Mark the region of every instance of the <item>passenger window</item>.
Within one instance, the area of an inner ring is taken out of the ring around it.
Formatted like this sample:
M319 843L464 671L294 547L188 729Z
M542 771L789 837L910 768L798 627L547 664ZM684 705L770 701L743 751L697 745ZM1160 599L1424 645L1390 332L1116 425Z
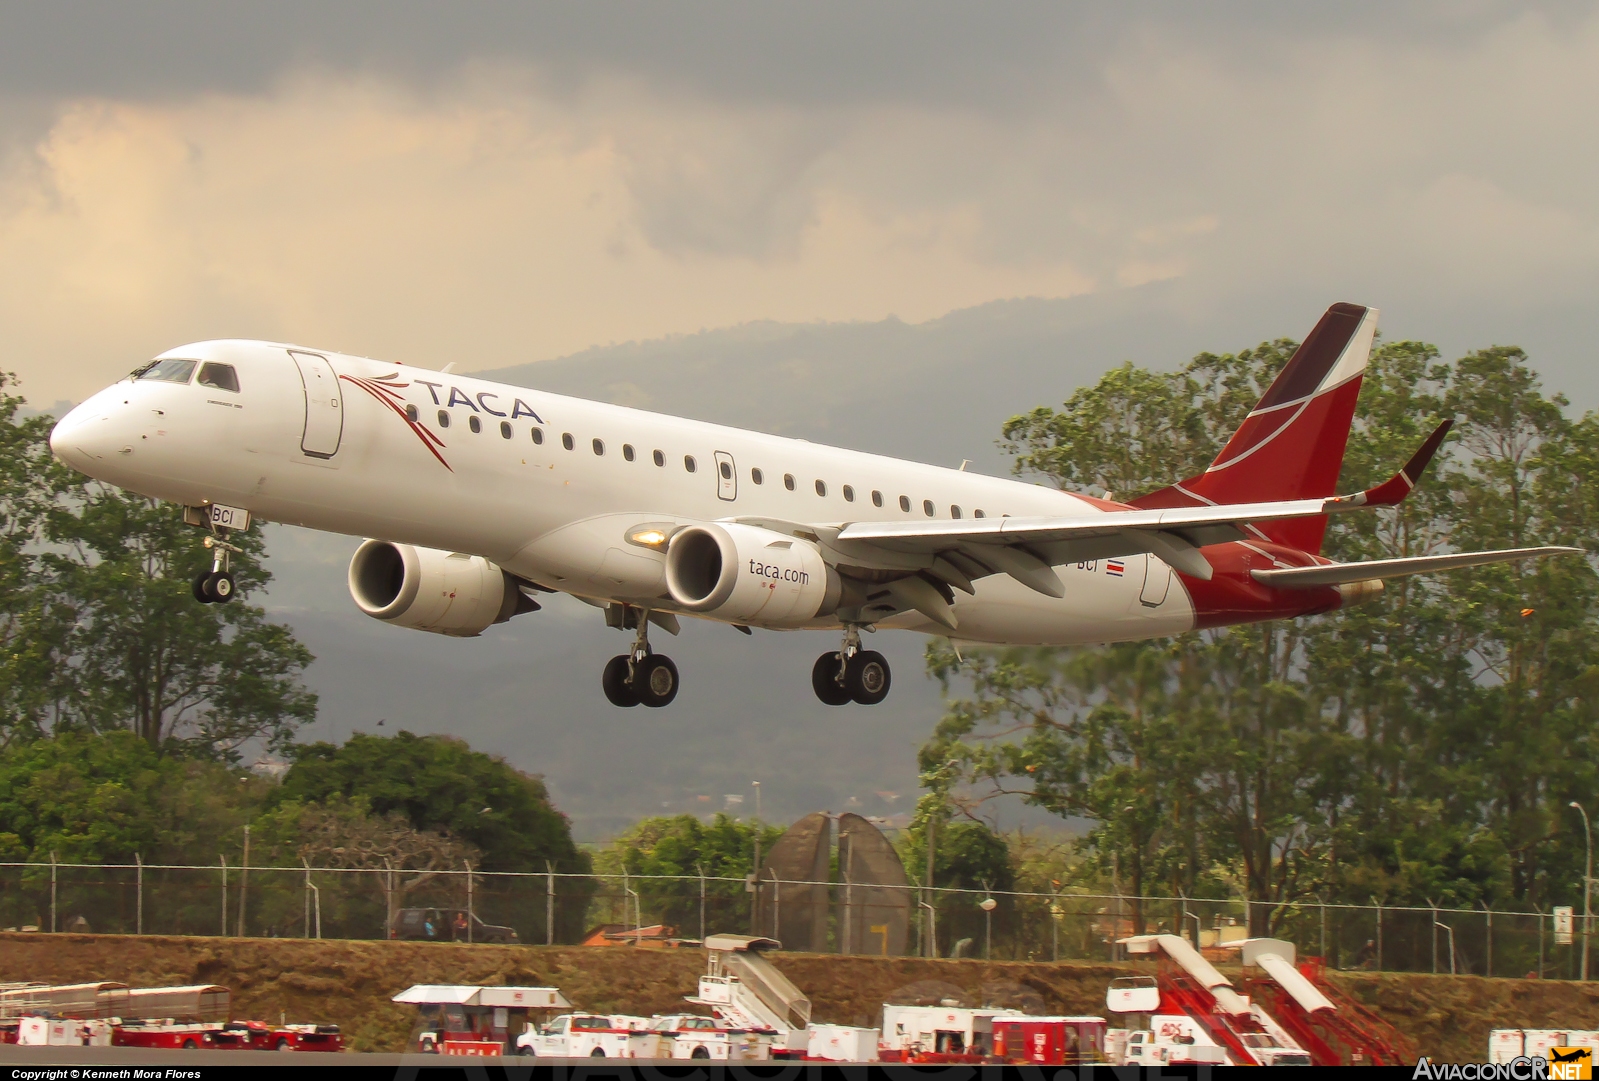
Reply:
M924 500L922 505L926 516L933 517L935 513L934 505L931 500Z
M985 518L985 512L981 509L976 509L973 513L975 518Z
M962 518L961 509L958 505L952 505L950 509L952 519L958 519Z
M751 479L753 483L759 485L763 483L764 477L762 470L759 468L752 468L751 473Z
M442 409L438 411L438 423L440 428L448 428L450 425L450 415L447 410Z
M537 427L533 427L530 432L532 440L535 444L541 445L544 440L544 434L541 428Z
M845 500L849 502L854 502L855 495L853 487L849 485L844 485L842 489L842 493Z
M654 464L658 467L664 467L664 455L662 451L658 449L654 451L652 456Z
M188 359L167 359L156 361L137 372L135 378L143 380L153 380L180 383L188 383L199 361Z
M635 452L632 444L624 444L622 450L622 454L625 461L630 462L635 461Z
M882 493L878 490L873 490L871 494L872 502L875 507L881 508L883 505L883 498Z
M733 475L732 465L726 461L720 463L719 471L723 479L731 480Z
M475 434L480 433L481 429L481 422L478 416L473 415L469 417L469 429Z
M408 404L405 408L405 414L408 421L414 424L418 422L419 418L419 412L416 406Z
M562 433L562 444L564 448L569 451L573 450L575 445L574 438L571 433Z
M690 455L684 455L684 467L687 472L692 473L696 471L697 465L695 458Z
M197 380L199 384L236 393L240 390L235 369L232 365L208 362L201 366Z
M909 512L911 508L910 501L908 497L902 494L899 498L899 505L901 510L905 512Z
M605 445L601 439L595 437L592 442L593 453L597 456L602 456L605 452Z
M792 474L784 474L784 485L787 490L794 491L796 487L795 479Z
M814 484L816 495L825 497L826 493L826 486L824 481L817 479Z
M502 421L499 426L500 432L503 438L508 440L512 438L513 434L513 429L511 424L507 421Z

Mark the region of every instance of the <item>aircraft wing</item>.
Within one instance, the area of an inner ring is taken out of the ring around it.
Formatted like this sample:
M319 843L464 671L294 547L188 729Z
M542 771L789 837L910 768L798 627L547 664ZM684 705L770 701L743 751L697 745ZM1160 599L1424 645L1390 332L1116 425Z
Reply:
M1318 566L1251 571L1252 577L1263 584L1278 588L1310 588L1492 564L1556 554L1584 552L1580 548L1561 546L1542 546L1525 548L1378 560L1342 564L1336 563Z
M1440 424L1402 469L1381 484L1348 496L1267 502L1116 511L1069 516L846 523L828 538L837 546L933 559L932 572L954 587L969 590L971 580L1001 572L1046 595L1062 597L1065 589L1052 567L1073 561L1150 553L1190 577L1210 581L1214 571L1199 549L1206 545L1249 538L1251 523L1331 514L1398 504L1409 494L1448 433L1450 421ZM1580 550L1564 548L1538 548L1486 553L1468 553L1403 560L1254 572L1260 582L1297 589Z

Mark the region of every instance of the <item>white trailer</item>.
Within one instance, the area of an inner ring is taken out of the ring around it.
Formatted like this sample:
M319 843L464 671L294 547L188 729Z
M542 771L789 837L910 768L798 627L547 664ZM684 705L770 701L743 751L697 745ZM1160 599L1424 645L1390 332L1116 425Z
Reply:
M993 1049L993 1020L997 1017L1023 1016L1009 1010L964 1008L960 1007L885 1005L879 1048L883 1061L918 1062L981 1062Z
M854 1063L874 1062L879 1061L879 1030L870 1028L824 1024L812 1024L809 1028L809 1039L806 1057L811 1060Z

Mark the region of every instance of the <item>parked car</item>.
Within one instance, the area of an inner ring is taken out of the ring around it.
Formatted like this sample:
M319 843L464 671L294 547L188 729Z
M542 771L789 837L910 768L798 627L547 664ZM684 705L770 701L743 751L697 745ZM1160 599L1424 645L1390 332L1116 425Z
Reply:
M485 923L481 918L463 909L441 908L405 908L397 911L389 929L389 939L433 941L453 941L483 943L515 943L519 941L516 931L509 927Z

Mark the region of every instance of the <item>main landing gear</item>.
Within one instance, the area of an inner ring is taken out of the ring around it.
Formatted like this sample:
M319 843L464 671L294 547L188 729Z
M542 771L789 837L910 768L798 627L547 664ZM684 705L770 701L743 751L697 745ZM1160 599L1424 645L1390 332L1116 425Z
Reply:
M217 535L207 536L203 542L204 546L213 551L213 566L210 572L202 572L194 581L193 592L194 598L202 603L226 603L232 600L235 593L235 580L230 569L230 555L242 551L227 541L225 530L218 530Z
M614 705L621 707L642 705L654 708L666 706L674 700L679 688L678 670L669 657L652 653L648 640L649 612L629 606L624 612L624 627L632 624L636 630L635 642L628 653L611 658L602 673L602 685L606 698Z
M891 672L887 661L879 652L860 649L859 626L849 625L846 629L841 651L821 654L813 667L812 676L813 691L824 704L842 706L852 701L864 705L875 705L885 700L891 685Z

